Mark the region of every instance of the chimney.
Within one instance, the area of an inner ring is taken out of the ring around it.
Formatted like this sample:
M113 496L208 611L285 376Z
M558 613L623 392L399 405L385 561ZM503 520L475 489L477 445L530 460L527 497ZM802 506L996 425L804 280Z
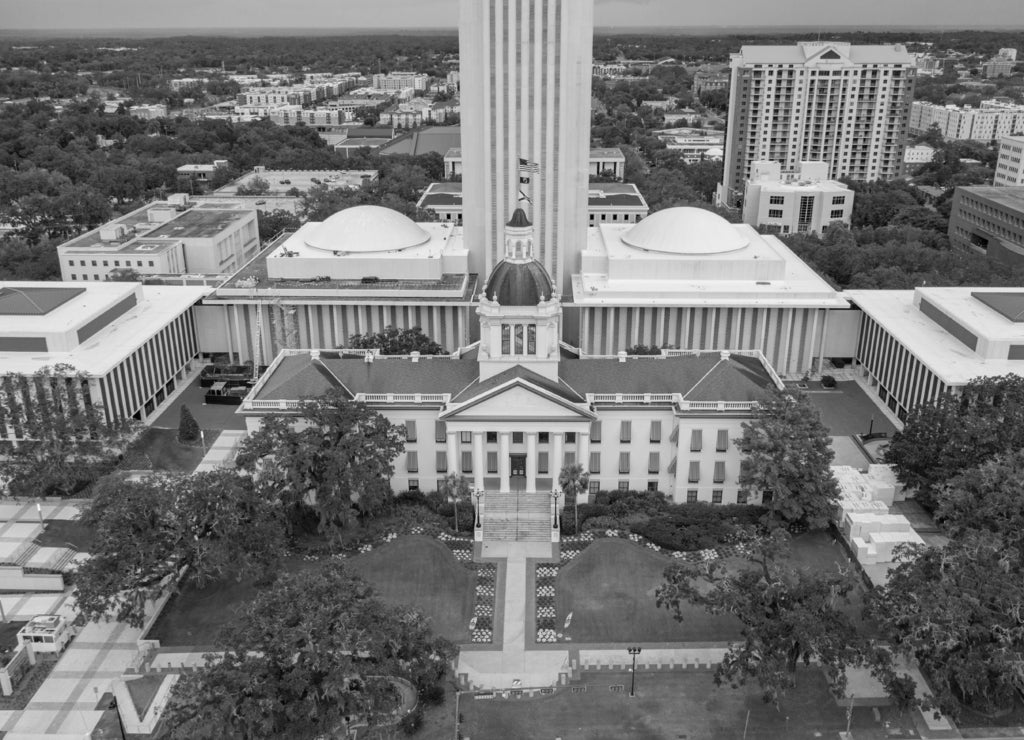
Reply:
M414 363L418 363L420 356L421 353L418 351L412 351L410 354L411 361Z
M618 361L621 363L625 363L627 358L627 353L624 351L620 351L617 353Z
M722 351L721 352L721 361L726 361L730 359L731 354L728 350L724 350Z

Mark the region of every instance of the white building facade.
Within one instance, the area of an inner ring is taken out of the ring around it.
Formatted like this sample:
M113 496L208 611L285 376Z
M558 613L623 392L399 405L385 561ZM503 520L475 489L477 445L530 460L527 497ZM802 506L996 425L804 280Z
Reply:
M1001 138L993 182L994 186L1024 186L1024 135L1010 136Z
M756 227L765 227L776 233L823 233L825 228L833 224L850 225L854 198L854 192L841 182L829 179L827 163L802 162L796 172L783 173L778 162L754 162L752 179L747 182L743 202L743 222Z

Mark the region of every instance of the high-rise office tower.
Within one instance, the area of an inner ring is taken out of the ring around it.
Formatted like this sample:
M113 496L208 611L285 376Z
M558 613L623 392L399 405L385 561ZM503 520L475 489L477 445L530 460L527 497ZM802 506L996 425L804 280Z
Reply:
M586 237L593 22L593 0L462 0L460 14L460 55L464 230L473 270L486 276L504 253L504 225L516 207L523 207L535 227L535 255L548 271L556 288L567 294Z
M741 197L753 162L768 160L780 163L783 171L795 171L802 161L827 161L832 177L866 181L900 176L916 69L914 57L901 45L856 45L834 42L802 42L792 46L745 46L730 58L732 70L723 180L718 193L719 202L735 205Z

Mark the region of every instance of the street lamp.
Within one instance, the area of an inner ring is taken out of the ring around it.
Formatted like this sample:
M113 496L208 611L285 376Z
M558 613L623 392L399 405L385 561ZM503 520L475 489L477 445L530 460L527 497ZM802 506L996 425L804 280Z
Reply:
M556 486L553 489L551 494L554 502L554 510L553 529L559 529L559 518L558 501L562 491Z
M629 647L628 652L632 657L631 682L630 697L634 697L635 693L636 658L641 652L641 647Z
M482 525L480 514L480 510L481 500L484 495L484 489L475 489L472 494L476 499L475 522L475 527L479 529Z

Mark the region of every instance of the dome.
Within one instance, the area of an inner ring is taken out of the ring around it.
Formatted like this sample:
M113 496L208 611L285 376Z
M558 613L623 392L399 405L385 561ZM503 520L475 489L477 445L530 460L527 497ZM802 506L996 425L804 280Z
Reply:
M495 266L487 282L484 292L487 299L496 300L502 306L535 306L543 300L549 300L554 292L551 280L543 266L535 260L523 262L511 262L503 260Z
M328 252L367 253L400 250L424 244L432 238L427 232L406 216L394 210L375 205L362 205L345 209L332 215L313 229L305 239L307 246Z
M707 210L691 207L675 207L656 212L634 225L620 237L623 243L633 247L650 251L686 255L705 255L729 252L741 249L750 243L747 236L719 215Z

